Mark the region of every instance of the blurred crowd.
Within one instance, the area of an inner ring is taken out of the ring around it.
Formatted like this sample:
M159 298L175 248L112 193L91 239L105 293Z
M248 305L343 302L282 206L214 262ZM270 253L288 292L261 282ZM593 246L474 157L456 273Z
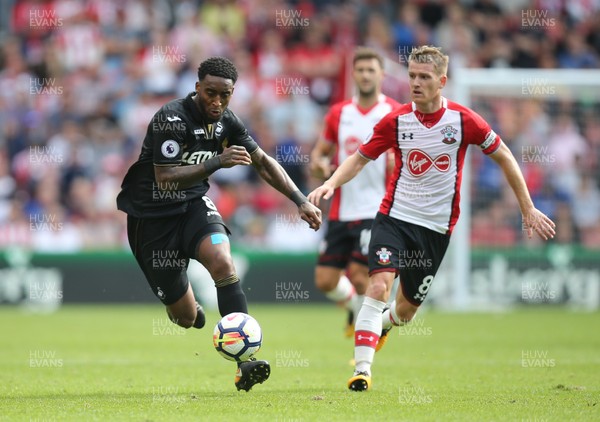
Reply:
M212 54L230 57L240 73L230 108L241 117L261 147L280 162L306 194L317 184L307 173L308 155L322 128L322 119L329 105L353 95L349 71L353 46L366 45L378 49L387 59L384 92L402 103L408 100L405 64L412 45L439 44L450 57L450 75L458 67L573 68L598 68L600 63L600 3L586 0L437 1L345 0L312 1L236 0L54 0L6 1L0 7L0 248L17 244L48 252L126 248L125 215L115 209L115 199L126 169L136 160L148 124L153 114L166 102L193 91L198 63ZM475 106L509 144L523 168L536 204L559 224L557 241L600 247L600 100L555 103L539 100L481 99ZM209 194L232 229L236 245L277 250L314 250L320 237L298 222L293 204L260 180L251 169L239 167L214 173ZM477 246L514 246L524 240L518 209L498 169L480 154L474 154L472 242Z

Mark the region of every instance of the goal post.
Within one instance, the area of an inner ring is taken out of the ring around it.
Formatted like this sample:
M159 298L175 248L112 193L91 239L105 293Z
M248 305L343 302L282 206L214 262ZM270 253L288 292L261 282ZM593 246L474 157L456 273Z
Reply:
M474 96L492 102L496 98L521 100L538 99L545 103L559 102L600 104L600 70L534 69L455 69L449 76L449 99L471 108ZM449 278L447 292L452 297L445 301L448 307L457 311L466 311L481 307L482 303L474 304L472 294L472 269L471 254L472 248L470 242L472 207L471 188L473 180L472 169L473 152L468 152L464 167L461 194L461 216L453 234L453 238L449 248L447 261L444 266L446 273L442 278ZM590 292L598 296L598 286L590 285ZM596 307L599 300L596 296L595 302L590 300L588 307ZM593 274L600 274L600 269L592 268ZM598 284L598 276L589 283ZM494 305L494 297L489 297L490 304ZM502 138L501 131L497 131Z

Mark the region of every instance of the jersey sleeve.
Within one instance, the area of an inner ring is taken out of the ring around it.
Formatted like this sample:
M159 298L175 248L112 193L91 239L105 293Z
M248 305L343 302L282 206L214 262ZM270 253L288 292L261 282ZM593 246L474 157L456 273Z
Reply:
M387 150L397 145L397 113L387 113L374 127L372 132L364 143L359 147L358 152L367 159L374 160Z
M341 107L332 107L326 115L324 119L324 126L322 135L322 139L327 142L334 144L338 144L338 132L339 124L341 113Z
M488 155L494 153L500 146L502 142L500 137L495 133L487 122L477 113L471 110L467 110L465 122L465 138L467 143L476 145L480 147L484 154Z
M148 134L152 141L153 159L153 163L157 165L180 165L183 152L183 146L186 135L186 124L182 117L176 113L171 111L159 110L153 117L148 127Z
M259 146L256 142L250 135L247 129L239 117L233 113L231 113L231 123L229 135L227 137L228 141L227 144L223 144L223 148L232 145L236 145L243 146L250 155L257 150Z

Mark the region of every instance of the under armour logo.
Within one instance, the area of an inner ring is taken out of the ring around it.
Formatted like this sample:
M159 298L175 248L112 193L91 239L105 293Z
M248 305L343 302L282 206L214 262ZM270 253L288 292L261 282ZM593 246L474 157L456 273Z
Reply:
M425 295L422 295L418 293L414 295L414 299L416 299L422 301L425 299Z
M412 133L402 133L402 139L405 140L403 139L408 139L413 140L413 138L414 134Z

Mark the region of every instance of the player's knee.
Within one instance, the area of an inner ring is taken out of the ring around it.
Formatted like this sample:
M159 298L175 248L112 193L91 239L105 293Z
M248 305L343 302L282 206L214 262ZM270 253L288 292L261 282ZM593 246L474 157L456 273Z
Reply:
M329 292L335 289L336 285L337 285L338 279L321 275L317 273L315 277L315 284L318 289L323 292Z
M370 284L367 289L366 296L382 301L386 299L387 288L386 283L382 280L376 279L372 279Z
M325 293L329 292L333 290L337 287L340 277L343 273L341 269L320 265L315 268L315 286L321 291Z
M364 295L367 289L368 285L368 277L363 277L359 276L352 279L351 279L355 288L357 294L362 295Z
M228 252L222 251L213 255L212 259L209 266L207 268L211 275L214 280L218 280L228 276L235 272L235 269L231 255Z

